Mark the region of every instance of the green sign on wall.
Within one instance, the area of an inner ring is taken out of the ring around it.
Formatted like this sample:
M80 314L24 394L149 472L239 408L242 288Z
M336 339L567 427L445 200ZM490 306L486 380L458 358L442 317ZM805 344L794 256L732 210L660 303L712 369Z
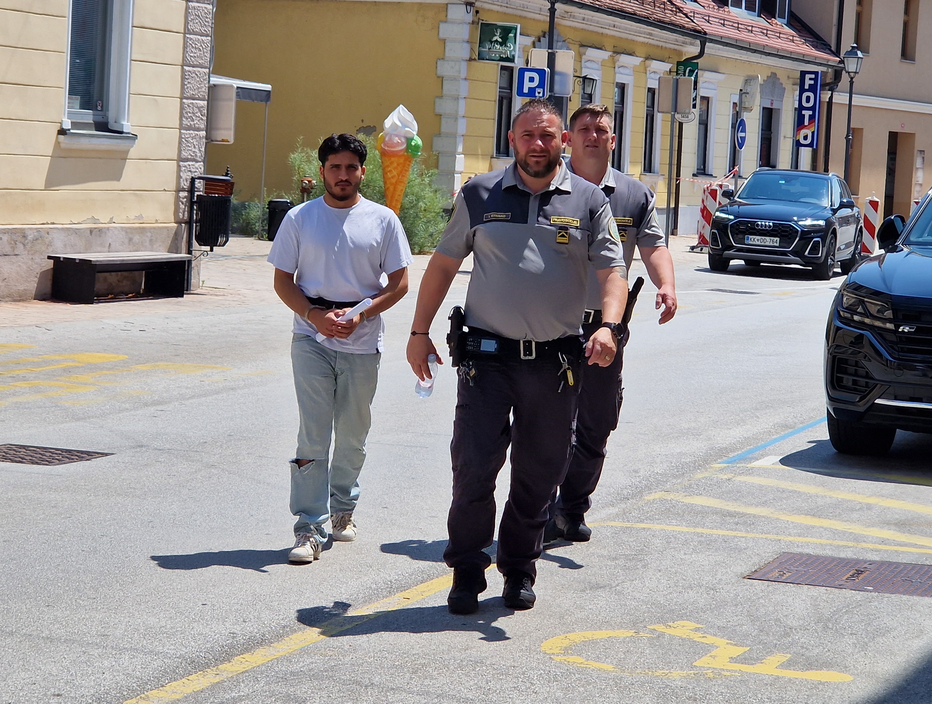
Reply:
M516 63L519 32L520 25L514 24L508 24L479 21L479 35L477 55L478 60L502 63Z

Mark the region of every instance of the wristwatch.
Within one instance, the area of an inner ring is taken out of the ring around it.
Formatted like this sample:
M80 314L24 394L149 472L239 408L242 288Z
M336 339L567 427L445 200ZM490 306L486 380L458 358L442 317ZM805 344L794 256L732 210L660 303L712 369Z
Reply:
M616 342L622 337L624 331L624 327L623 323L619 322L603 322L600 326L600 328L608 328L611 332Z

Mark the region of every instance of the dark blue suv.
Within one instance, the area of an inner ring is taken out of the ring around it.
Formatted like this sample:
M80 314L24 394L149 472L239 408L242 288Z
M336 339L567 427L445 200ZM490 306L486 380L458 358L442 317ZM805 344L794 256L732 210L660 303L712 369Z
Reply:
M885 219L877 233L879 253L861 263L852 271L839 289L827 325L824 367L828 430L831 443L837 451L850 454L884 454L891 448L897 429L932 434L932 208L929 191L907 222L899 214Z
M711 271L725 272L731 261L737 259L749 266L757 266L763 263L800 265L811 268L818 279L829 280L839 263L842 273L848 273L859 260L862 233L862 219L846 183L837 175L794 170L759 169L752 174L736 194L730 189L723 190L723 196L729 200L714 212L709 239L708 262Z

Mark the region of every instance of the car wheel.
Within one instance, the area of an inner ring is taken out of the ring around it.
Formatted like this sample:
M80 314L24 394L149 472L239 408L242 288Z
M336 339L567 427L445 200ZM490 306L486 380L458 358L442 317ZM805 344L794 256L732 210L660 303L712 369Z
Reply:
M722 256L709 251L708 256L708 265L711 270L717 272L726 272L729 267L730 261Z
M747 266L752 267L757 267L761 265L761 262L752 260L744 260L744 264Z
M828 409L827 414L827 424L830 441L836 451L843 454L881 456L888 452L894 441L897 429L839 420Z
M840 262L839 265L842 274L847 275L861 259L861 254L860 254L863 232L860 231L855 239L852 253L850 257Z
M835 235L833 232L829 237L826 244L825 251L822 262L818 263L813 267L813 271L817 279L822 280L830 280L834 272L836 260L835 257L835 246L836 240Z

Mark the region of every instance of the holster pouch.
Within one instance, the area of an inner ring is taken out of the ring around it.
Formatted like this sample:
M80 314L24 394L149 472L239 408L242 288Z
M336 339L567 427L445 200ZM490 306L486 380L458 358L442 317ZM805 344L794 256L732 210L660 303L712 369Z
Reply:
M448 346L452 364L455 367L459 367L464 358L465 342L465 334L464 330L465 322L465 310L460 306L455 306L451 311L449 317L450 325L450 329L447 335L446 340Z

